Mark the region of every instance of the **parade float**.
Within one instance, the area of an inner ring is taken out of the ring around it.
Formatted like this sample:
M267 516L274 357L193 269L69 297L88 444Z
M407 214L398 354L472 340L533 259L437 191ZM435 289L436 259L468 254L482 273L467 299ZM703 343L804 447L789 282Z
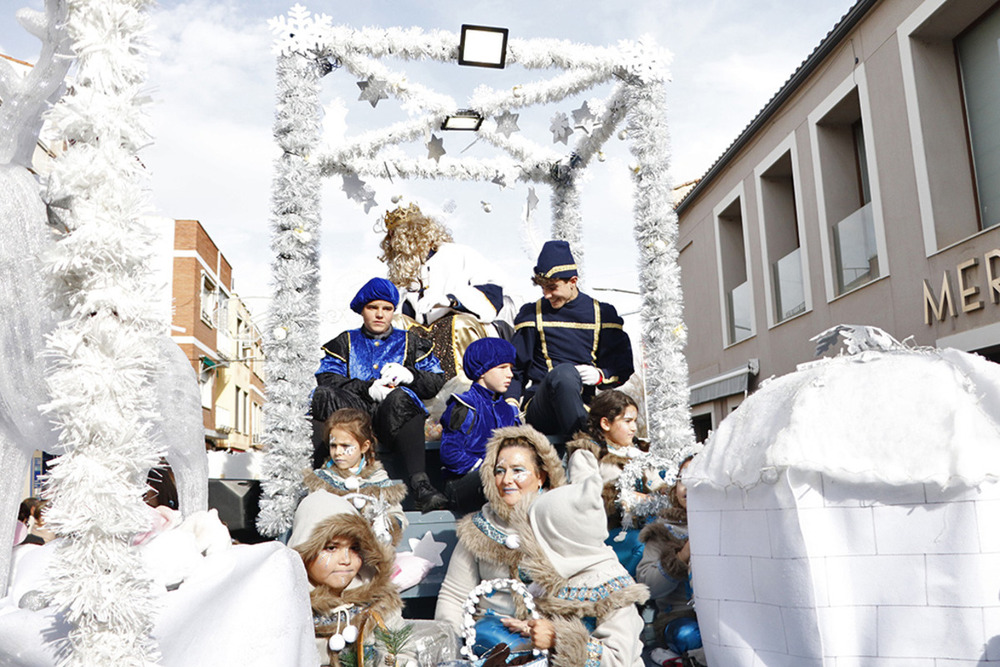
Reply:
M144 169L136 154L152 140L145 127L146 0L46 0L44 12L20 11L19 20L44 45L38 66L26 78L0 63L3 180L4 360L13 371L4 375L0 451L3 463L0 534L12 537L18 488L32 452L39 446L59 456L43 494L52 501L47 522L60 539L42 548L45 557L24 560L0 604L3 661L13 664L190 664L205 657L214 662L308 664L312 659L311 625L301 570L280 543L225 549L217 521L205 515L207 463L200 434L200 403L191 368L167 343L168 326L149 270ZM447 156L434 131L460 105L381 66L378 57L455 61L461 40L455 33L412 30L354 30L298 7L274 23L278 44L279 103L275 134L283 153L276 166L273 229L275 297L267 339L269 390L265 495L259 526L271 536L286 531L302 490L300 473L310 448L305 408L315 364L319 178L339 174L349 196L367 207L375 202L363 179L384 168L401 177L543 184L552 187L553 237L570 240L581 257L578 176L616 130L632 150L637 240L643 286L643 339L648 369L646 393L660 408L650 417L651 433L663 450L689 443L675 217L671 208L663 86L667 76L665 55L650 44L623 42L611 49L551 41L509 40L506 63L532 70L556 68L557 76L504 91L478 89L464 106L497 124L479 134L507 156L475 161ZM316 82L336 64L360 77L373 107L389 94L406 102L413 119L320 153ZM609 82L612 94L552 119L553 142L580 138L565 154L516 137L516 109L539 103L555 103ZM147 474L163 457L175 468L184 517L153 517L143 502ZM45 111L53 157L51 171L39 182L29 169ZM429 130L427 159L409 161L378 153L388 145L420 138ZM10 553L0 556L0 575L10 570ZM227 614L236 609L271 610L266 614Z

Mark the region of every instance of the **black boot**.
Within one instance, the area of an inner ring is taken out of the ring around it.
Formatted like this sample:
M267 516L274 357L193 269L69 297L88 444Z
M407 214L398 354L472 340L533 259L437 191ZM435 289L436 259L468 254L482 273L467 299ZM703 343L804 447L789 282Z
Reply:
M426 473L418 473L411 476L410 481L410 487L414 495L414 502L416 507L420 512L425 513L436 510L446 509L447 504L447 498L432 485Z

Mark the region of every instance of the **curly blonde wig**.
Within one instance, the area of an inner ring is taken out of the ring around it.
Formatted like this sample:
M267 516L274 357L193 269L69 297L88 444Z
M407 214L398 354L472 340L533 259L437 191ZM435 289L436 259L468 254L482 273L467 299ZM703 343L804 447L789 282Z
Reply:
M383 219L385 230L385 236L380 244L383 254L378 258L387 264L389 279L400 288L408 289L420 281L420 267L433 250L437 250L441 244L453 242L451 232L444 226L421 212L418 206L412 203L405 208L399 207L386 213Z

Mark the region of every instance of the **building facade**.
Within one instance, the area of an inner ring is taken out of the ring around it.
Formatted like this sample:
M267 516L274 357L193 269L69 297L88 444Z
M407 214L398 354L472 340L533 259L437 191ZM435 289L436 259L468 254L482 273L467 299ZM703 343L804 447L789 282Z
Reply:
M699 438L739 405L758 379L781 375L814 358L813 336L837 324L868 324L920 345L959 348L1000 361L1000 57L1000 6L993 0L859 0L677 207L680 224L680 258L687 324L692 414Z
M264 399L263 360L260 335L245 305L234 291L232 267L199 222L194 220L175 220L174 225L171 279L173 308L172 336L191 362L197 373L201 390L206 442L210 447L247 450L258 445Z

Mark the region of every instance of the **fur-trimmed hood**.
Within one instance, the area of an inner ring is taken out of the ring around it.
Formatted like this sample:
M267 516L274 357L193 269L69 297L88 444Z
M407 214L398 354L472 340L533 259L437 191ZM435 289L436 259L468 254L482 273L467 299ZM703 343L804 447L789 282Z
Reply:
M513 508L505 503L497 490L493 473L498 457L501 445L510 440L518 440L520 444L534 450L542 462L542 470L546 473L547 481L544 488L551 489L562 486L567 481L558 453L545 436L529 425L498 428L494 430L493 437L487 442L484 459L479 470L485 495L493 511L504 521L509 521L514 508L524 509L533 502L534 498L524 498Z
M297 510L289 545L297 551L306 565L316 558L329 541L338 536L353 539L358 545L363 565L357 576L340 595L325 585L314 585L309 595L314 615L322 615L341 605L352 604L377 612L383 617L402 608L402 603L395 585L391 581L394 559L392 548L379 542L367 521L345 499L320 489L308 495L300 504ZM318 625L317 633L322 631Z

